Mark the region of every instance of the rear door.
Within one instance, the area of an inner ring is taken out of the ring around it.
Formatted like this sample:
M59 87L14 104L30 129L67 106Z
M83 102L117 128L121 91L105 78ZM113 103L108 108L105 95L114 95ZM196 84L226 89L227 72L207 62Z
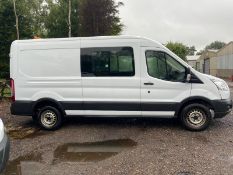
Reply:
M177 107L181 101L190 96L191 88L191 84L185 82L186 74L186 68L163 50L159 50L158 48L148 47L143 47L141 50L142 56L141 54L142 61L141 68L142 72L141 89L141 99L142 115L147 116L170 117L174 117Z
M139 47L135 44L126 44L111 46L105 43L105 47L103 43L101 47L96 47L96 45L89 44L83 43L81 50L81 69L82 77L83 95L84 115L104 115L108 116L123 115L133 116L137 115L141 115L140 104L140 62L139 58L140 56L140 52Z

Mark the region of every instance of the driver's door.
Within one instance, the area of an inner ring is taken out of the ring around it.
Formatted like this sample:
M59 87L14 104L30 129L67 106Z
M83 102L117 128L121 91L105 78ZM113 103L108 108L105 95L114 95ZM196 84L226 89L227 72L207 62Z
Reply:
M143 47L141 50L141 56L142 60L141 69L141 101L142 115L147 116L170 117L174 117L176 109L179 103L184 99L190 96L191 88L191 83L185 82L186 74L186 68L174 58L167 54L166 51L155 48L147 47Z

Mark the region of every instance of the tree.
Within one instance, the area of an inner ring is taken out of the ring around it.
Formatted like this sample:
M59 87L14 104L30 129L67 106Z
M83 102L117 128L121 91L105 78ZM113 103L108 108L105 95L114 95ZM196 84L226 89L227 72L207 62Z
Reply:
M17 39L30 39L33 35L39 31L44 30L43 25L40 14L43 10L40 9L43 7L41 4L43 0L0 0L0 36L0 78L4 78L9 77L9 58L10 46L13 41Z
M196 46L190 46L192 47L187 47L188 51L188 55L192 56L195 55L196 50L197 51L195 47Z
M19 28L18 21L18 17L16 9L16 4L15 0L13 0L14 11L16 24L15 27L16 27L17 39L18 41L19 39Z
M15 17L14 13L12 0L0 0L0 24L1 22L0 29L0 78L4 78L9 77L9 54L10 46L13 40L17 39L17 37L15 25Z
M34 35L44 36L46 35L46 31L44 25L45 16L47 12L46 13L45 5L43 5L43 0L10 0L11 1L15 1L15 5L17 13L18 21L18 28L20 39L28 39L33 38Z
M210 49L214 50L218 50L222 48L226 45L226 43L219 41L215 41L210 44L206 46L204 50L200 50L197 54L197 55L201 55L207 50L212 50Z
M0 66L0 78L3 70L9 70L9 58L10 46L13 41L17 39L27 39L44 37L51 38L78 36L108 35L117 35L122 31L123 25L120 20L119 15L119 7L124 4L122 2L117 3L113 0L37 0L0 0Z
M71 37L72 28L71 23L71 12L72 8L71 10L72 3L71 5L71 0L69 0L69 8L68 12L69 10L68 15L68 22L69 32L68 36Z
M167 48L169 49L181 58L181 59L186 60L186 56L187 56L189 52L188 47L181 43L177 42L168 42L166 45Z
M114 0L94 0L96 1L90 0L81 0L80 3L80 20L81 32L81 36L90 36L111 35L117 35L122 32L123 25L120 21L120 19L118 15L119 13L119 7L123 5L123 3L121 2L117 3L116 4Z
M212 49L218 50L222 48L226 45L226 43L219 41L215 41L205 47L205 50Z
M47 5L48 4L44 3L44 0L18 0L16 1L21 1L21 7L19 7L21 11L21 14L26 17L30 24L31 31L30 36L47 37L47 30L45 27L45 22L48 14L48 10ZM27 37L26 35L25 37Z
M204 50L200 50L199 53L198 51L196 55L202 55L204 52Z
M79 9L78 0L56 0L58 1L50 0L46 0L48 13L46 17L45 23L45 27L47 31L47 37L50 38L59 38L71 36L78 36L79 28L79 17L78 13Z

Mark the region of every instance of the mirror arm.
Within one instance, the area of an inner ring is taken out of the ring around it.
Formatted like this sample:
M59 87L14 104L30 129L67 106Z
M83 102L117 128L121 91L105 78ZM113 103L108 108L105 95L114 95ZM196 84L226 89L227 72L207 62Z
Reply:
M190 82L192 77L190 68L187 68L186 78L186 82L190 83L188 82Z

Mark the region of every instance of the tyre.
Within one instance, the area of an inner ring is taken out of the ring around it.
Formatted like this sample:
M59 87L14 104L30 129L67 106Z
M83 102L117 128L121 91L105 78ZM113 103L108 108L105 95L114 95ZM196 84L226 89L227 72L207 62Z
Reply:
M63 118L60 111L54 107L50 106L46 106L44 107L43 107L39 110L37 119L39 124L40 124L41 127L47 130L55 130L59 128L61 126L62 122L62 118Z
M32 117L32 119L34 123L38 123L38 115L37 114L33 114Z
M206 106L201 104L195 103L196 104L192 104L188 105L182 110L180 118L183 125L187 130L194 131L202 131L209 127L210 124L212 120L210 109L210 108Z

